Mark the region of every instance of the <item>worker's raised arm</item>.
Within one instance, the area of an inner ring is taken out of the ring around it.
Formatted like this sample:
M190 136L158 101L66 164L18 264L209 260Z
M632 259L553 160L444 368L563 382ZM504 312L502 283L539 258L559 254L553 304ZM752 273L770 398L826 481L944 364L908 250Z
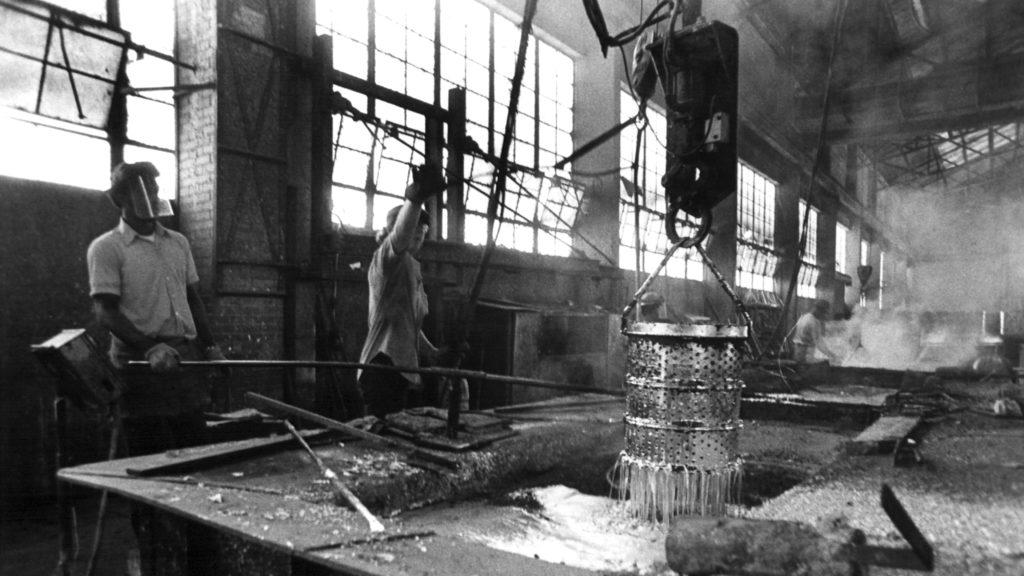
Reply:
M426 200L444 190L445 184L439 167L428 164L413 170L413 181L407 188L405 194L405 200L397 216L394 227L390 232L392 249L397 253L405 251L412 245L419 222L421 207Z

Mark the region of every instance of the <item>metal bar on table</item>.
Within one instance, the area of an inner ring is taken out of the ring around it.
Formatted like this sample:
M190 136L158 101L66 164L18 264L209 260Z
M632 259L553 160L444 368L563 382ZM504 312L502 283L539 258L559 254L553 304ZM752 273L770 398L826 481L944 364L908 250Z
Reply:
M312 449L290 422L284 419L284 423L288 430L310 456L320 470L323 476L329 479L333 485L342 495L368 522L371 532L380 532L385 530L383 524L374 516L339 478L335 472L325 465L323 461Z
M449 368L397 366L354 362L302 360L219 360L213 361L185 360L178 362L179 367L186 368L338 368L382 370L386 371L444 376L480 381L490 381L527 387L535 387L571 391L607 394L617 396L625 396L624 391L556 383L550 381L520 377L493 374L479 371ZM149 367L148 362L138 360L128 361L128 367Z
M432 462L455 468L459 465L457 461L445 456L424 451L409 443L375 434L295 406L251 392L246 392L244 397L260 407L275 410L325 427L329 429L340 431L365 440L392 448L403 450L412 450L411 455Z

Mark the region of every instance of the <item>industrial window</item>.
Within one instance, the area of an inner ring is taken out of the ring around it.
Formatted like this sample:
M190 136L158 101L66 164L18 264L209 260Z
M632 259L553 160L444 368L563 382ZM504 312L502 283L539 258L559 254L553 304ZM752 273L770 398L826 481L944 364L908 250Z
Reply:
M150 161L160 170L160 187L162 192L174 194L177 188L176 141L176 122L174 92L176 74L174 64L162 59L151 57L143 58L130 52L126 71L131 87L127 99L127 142L124 149L125 162ZM120 1L121 26L132 34L132 38L144 43L146 47L167 54L174 54L175 16L174 0L154 0L143 2Z
M862 239L860 243L860 266L868 266L870 261L870 243L866 240ZM862 307L866 305L866 289L864 285L861 285L860 289L859 304Z
M5 60L11 73L37 75L42 71L41 88L33 87L29 93L11 93L20 89L18 82L7 82L0 107L0 174L95 189L108 188L112 152L105 128L117 65L126 38L106 25L107 11L105 2L93 0L82 2L55 2L77 12L74 16L59 9L26 3L4 7L0 19L0 48L6 54L27 54L29 58ZM174 65L163 58L142 55L142 51L128 49L127 139L124 149L125 162L151 161L160 171L162 196L176 191L176 128L173 95ZM174 54L174 0L156 0L149 2L119 2L121 28L151 53ZM109 76L109 84L97 80ZM81 19L79 13L93 20Z
M847 241L850 229L841 223L837 222L836 226L835 241L835 269L837 273L849 275L849 268L847 262Z
M317 1L318 32L333 34L335 43L334 65L340 70L431 104L446 107L448 89L457 86L466 87L467 135L492 157L499 154L505 127L520 31L518 25L474 0L441 0L437 3L388 0L347 0L341 8L335 2ZM555 255L571 254L571 232L577 213L581 192L562 175L541 172L572 152L574 69L572 58L531 34L518 106L515 135L508 158L518 167L507 182L506 203L501 213L496 243L517 250ZM411 175L409 166L423 162L424 118L381 101L345 90L341 91L358 109L390 123L388 130L361 127L350 119L335 119L335 125L334 214L344 225L360 228L379 228L386 210L397 203ZM494 167L475 155L467 155L464 161L467 183L464 237L468 243L486 243L486 205ZM435 38L435 21L442 33Z
M737 247L737 265L736 284L741 287L770 293L774 293L774 275L778 260L774 245L776 184L741 161L738 172L739 181Z
M805 214L807 219L807 235L804 253L799 272L797 291L798 297L815 298L817 294L816 286L821 271L817 264L818 230L818 220L819 210L810 205L809 209L806 201L800 199L798 208L800 225L798 234L802 234Z
M622 269L637 270L637 232L639 236L640 271L653 270L660 262L669 248L664 219L667 208L665 194L659 178L666 164L665 149L667 122L664 113L649 106L646 112L648 124L645 130L625 129L620 136L620 157L619 264ZM703 262L695 249L680 248L665 267L667 276L703 280ZM620 118L624 121L636 115L638 111L637 103L628 92L620 91ZM636 157L636 146L638 136L641 140L636 187L634 189L632 165ZM697 232L694 226L680 226L681 236ZM634 200L638 200L639 209L634 211ZM639 214L639 227L636 221Z
M885 274L885 251L881 250L879 256L879 279L878 302L878 306L879 310L883 309L884 305Z

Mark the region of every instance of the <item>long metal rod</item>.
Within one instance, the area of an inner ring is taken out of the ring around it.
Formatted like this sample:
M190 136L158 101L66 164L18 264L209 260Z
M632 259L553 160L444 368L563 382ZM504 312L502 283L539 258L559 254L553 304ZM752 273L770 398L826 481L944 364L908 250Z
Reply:
M335 488L345 499L351 505L361 514L368 523L371 532L380 532L385 531L384 525L366 507L350 489L344 484L333 470L326 466L322 459L317 455L290 422L283 420L284 424L292 435L302 446L320 470L323 476L330 480Z
M423 367L411 367L338 361L288 360L220 360L216 361L181 361L177 364L183 368L218 368L222 367L241 368L334 368L369 369L452 377L480 381L490 381L527 387L535 387L571 391L598 393L620 396L626 395L622 390L608 390L591 387L562 384L544 380L493 374L479 371L449 368ZM129 367L149 367L146 361L128 361Z
M628 126L634 123L640 113L607 130L582 146L563 159L558 161L553 167L557 170L561 170L564 166L589 153L596 148L604 143L612 137L616 135Z
M276 411L323 426L329 429L340 431L376 444L399 450L410 451L411 455L431 462L441 464L450 468L459 468L458 461L446 456L425 451L413 444L405 441L379 435L291 405L253 392L246 392L244 396L246 400L255 403L258 407Z

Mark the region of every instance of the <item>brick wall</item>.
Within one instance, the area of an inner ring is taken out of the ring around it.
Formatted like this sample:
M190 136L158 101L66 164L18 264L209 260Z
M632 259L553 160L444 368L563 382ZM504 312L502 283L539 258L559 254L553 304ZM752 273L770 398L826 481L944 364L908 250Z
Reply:
M211 87L187 92L178 98L178 161L179 201L183 231L190 237L194 256L204 291L209 293L212 289L215 279L217 197L216 193L217 153L217 113L218 91ZM196 67L195 71L178 67L178 80L180 84L200 85L217 82L216 63L217 38L216 29L216 0L184 0L177 3L177 48L179 59Z
M215 87L192 92L179 99L179 160L183 227L190 234L214 331L228 358L275 359L312 356L312 339L296 327L307 327L311 288L295 282L297 262L308 258L309 229L309 95L302 92L306 79L298 69L298 63L284 52L312 49L298 32L300 19L304 30L313 30L310 2L271 3L252 0L187 0L178 4L178 56L198 69L179 73L181 83L215 83ZM251 389L280 392L287 379L282 370L245 371L244 384L232 383L227 407L238 407L240 393ZM293 398L311 399L311 391L298 390ZM297 382L309 384L311 374L300 373Z

